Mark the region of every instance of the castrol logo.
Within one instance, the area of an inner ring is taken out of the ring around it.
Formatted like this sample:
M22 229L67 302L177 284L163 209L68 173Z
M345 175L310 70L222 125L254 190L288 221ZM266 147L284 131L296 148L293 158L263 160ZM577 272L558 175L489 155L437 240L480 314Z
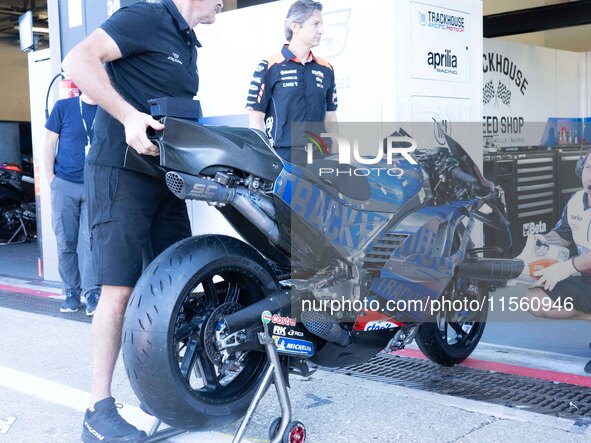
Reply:
M283 317L279 315L275 314L271 317L271 322L278 325L287 326L296 326L296 320L292 318L288 317Z

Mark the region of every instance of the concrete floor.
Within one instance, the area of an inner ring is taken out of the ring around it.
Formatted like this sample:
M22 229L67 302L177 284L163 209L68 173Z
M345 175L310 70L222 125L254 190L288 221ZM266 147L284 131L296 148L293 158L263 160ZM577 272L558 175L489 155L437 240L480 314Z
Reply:
M303 422L308 430L308 442L316 443L391 442L397 441L418 442L516 442L555 441L563 443L581 443L590 441L591 433L586 426L578 426L572 421L481 402L456 398L319 371L310 378L292 377L291 398L294 418ZM0 442L21 443L39 442L48 443L67 443L79 441L82 417L89 398L91 357L89 324L8 309L0 308L0 420L10 424L0 428ZM112 393L125 405L121 411L125 418L148 431L154 420L137 409L138 403L130 387L120 358L115 373ZM247 433L248 442L266 442L269 423L278 415L277 401L271 388L262 402ZM238 424L234 424L211 432L185 434L169 439L173 443L199 443L230 442Z

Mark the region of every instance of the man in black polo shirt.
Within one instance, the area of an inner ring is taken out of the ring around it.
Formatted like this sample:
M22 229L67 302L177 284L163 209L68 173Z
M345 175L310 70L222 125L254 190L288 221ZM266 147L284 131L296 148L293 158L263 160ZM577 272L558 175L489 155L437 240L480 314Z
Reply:
M168 190L164 182L123 168L127 144L140 154L156 157L160 154L158 148L147 139L146 128L161 130L164 126L149 115L148 99L167 96L193 98L198 91L197 49L200 45L192 28L201 23L213 23L217 12L223 5L222 0L163 0L158 4L140 2L119 10L67 55L62 67L83 91L99 105L96 116L94 139L87 160L86 177L93 256L102 292L93 323L93 378L90 405L84 417L82 438L84 442L137 441L146 435L127 422L118 414L111 392L112 375L121 344L122 323L126 306L133 287L141 274L143 257L153 257L178 240L192 235L184 201L175 198Z
M292 122L311 122L336 123L337 98L334 72L332 66L324 60L312 54L311 48L318 46L323 33L322 4L311 0L297 0L289 9L285 23L285 33L288 44L284 45L280 53L260 62L253 75L247 98L247 105L250 127L265 132L279 155L298 163L305 163L305 153L303 148L308 143L303 134L292 134L291 129Z

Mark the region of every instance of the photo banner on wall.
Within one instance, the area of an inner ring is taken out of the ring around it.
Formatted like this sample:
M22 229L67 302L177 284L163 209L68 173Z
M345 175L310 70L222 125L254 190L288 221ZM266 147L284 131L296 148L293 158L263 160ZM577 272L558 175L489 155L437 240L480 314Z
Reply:
M412 77L418 79L425 79L466 83L470 81L470 64L471 58L470 35L470 13L440 7L423 3L412 2L411 13L411 43L413 48L412 63Z
M573 119L580 118L579 65L579 54L575 52L552 49L490 39L484 39L482 59L483 82L482 87L483 122L482 133L488 147L504 148L515 147L554 147L575 144L580 141L583 134L582 128Z
M509 56L490 49L483 54L483 89L482 93L483 101L483 137L490 139L489 144L492 143L498 147L522 145L527 144L536 144L539 135L535 133L530 137L526 137L524 127L526 119L522 112L514 112L523 109L523 106L513 106L517 103L528 101L528 92L529 80L525 68L521 63Z

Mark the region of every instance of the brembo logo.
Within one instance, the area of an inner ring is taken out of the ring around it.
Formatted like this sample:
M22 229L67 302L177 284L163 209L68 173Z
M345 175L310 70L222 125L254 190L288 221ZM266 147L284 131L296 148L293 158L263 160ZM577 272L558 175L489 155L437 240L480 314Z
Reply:
M458 65L457 56L452 53L450 49L446 49L442 52L428 52L427 57L427 61L428 65L432 66L434 70L438 72L457 75L457 69Z
M358 139L350 140L346 137L339 134L325 133L318 135L308 132L307 159L308 164L313 164L315 155L325 156L329 154L329 149L323 139L331 139L334 145L338 146L338 164L347 168L335 168L323 167L319 168L319 175L344 175L367 176L373 173L379 175L383 173L392 176L401 176L403 171L399 166L400 156L411 164L416 165L417 163L411 155L417 148L417 143L413 138L406 136L390 136L383 140L378 140L377 147L368 155L360 152L360 144ZM385 161L388 166L396 166L387 168L373 167L351 168L351 161L364 165L376 165Z

